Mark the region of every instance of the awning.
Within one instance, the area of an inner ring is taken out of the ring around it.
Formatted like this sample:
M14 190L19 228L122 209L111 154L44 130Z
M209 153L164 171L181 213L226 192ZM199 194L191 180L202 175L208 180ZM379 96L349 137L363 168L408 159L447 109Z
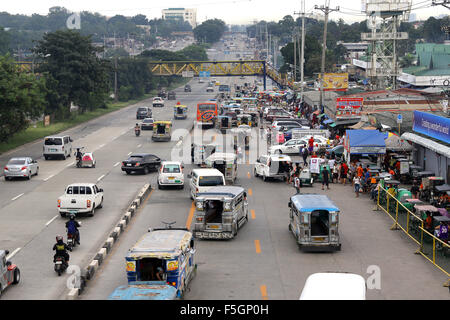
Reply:
M386 149L385 141L384 139L385 135L377 130L346 130L346 138L345 145L346 149L350 151L351 154L386 154Z
M413 149L412 145L407 141L408 140L403 139L396 134L391 133L389 132L390 133L385 133L386 135L385 144L386 142L386 149L394 151L412 151Z
M430 139L425 138L421 136L410 132L405 132L407 133L402 134L401 138L412 142L420 145L426 148L434 151L449 158L450 158L450 147L447 146L434 141Z

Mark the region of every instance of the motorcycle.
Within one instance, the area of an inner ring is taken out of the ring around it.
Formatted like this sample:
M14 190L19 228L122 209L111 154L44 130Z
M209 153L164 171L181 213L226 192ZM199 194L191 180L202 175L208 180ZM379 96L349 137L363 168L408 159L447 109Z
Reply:
M83 147L79 148L77 148L77 150L74 154L74 155L76 158L76 166L77 168L81 168L82 167L82 163L83 153L82 154L81 149L83 149ZM79 151L79 155L78 153Z
M140 131L142 130L138 129L135 129L135 133L136 137L140 136Z
M58 276L62 276L61 275L67 268L68 267L67 262L66 262L64 257L60 256L57 256L55 260L54 270L58 273Z
M76 235L72 234L69 234L68 232L67 237L67 244L69 248L70 251L72 251L72 249L76 247L77 244L76 239Z

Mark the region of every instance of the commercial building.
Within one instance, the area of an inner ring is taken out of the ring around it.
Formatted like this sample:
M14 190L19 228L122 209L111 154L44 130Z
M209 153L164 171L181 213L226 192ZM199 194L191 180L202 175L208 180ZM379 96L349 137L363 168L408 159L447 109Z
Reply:
M194 29L197 25L197 9L175 8L168 8L170 9L166 9L162 10L162 18L165 20L181 20L189 22L189 23Z
M421 166L426 171L430 171L434 172L436 176L444 177L448 185L450 182L450 119L447 117L440 116L425 112L415 111L414 113L413 132L406 132L400 137L413 143L414 148L413 155L413 159L417 165Z

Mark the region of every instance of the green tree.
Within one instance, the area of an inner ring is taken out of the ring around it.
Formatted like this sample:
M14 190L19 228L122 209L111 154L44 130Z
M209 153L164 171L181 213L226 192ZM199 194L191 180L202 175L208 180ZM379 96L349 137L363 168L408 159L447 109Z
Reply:
M34 75L21 72L15 64L9 55L0 57L0 142L6 142L12 135L25 129L28 127L30 120L34 120L41 116L44 108L46 90L44 78L37 79Z
M38 56L43 57L43 61L38 68L38 72L45 73L50 80L48 85L52 100L49 96L49 110L53 111L56 118L67 118L70 114L70 106L72 102L80 107L81 112L94 109L98 107L104 107L109 90L109 73L110 67L107 61L101 61L96 55L102 50L92 46L90 37L81 36L78 32L70 30L61 31L51 33L47 33L39 43L34 51Z
M9 50L10 46L10 34L5 31L4 30L1 26L0 29L0 55L6 54Z
M227 29L225 22L221 20L217 19L211 19L207 20L198 26L193 30L195 39L199 42L204 42L212 44L219 41L223 34Z

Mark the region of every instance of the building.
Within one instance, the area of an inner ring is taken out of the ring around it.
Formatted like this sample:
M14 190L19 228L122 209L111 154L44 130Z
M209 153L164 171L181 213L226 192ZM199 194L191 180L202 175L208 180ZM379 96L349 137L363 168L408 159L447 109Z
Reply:
M398 78L399 81L412 87L421 87L421 88L433 86L448 86L450 83L450 44L446 43L442 44L426 43L416 44L417 66L408 67L403 69L401 74Z
M162 10L162 18L165 20L181 20L189 22L189 23L194 29L197 25L197 9L175 8L168 8L170 9L166 9Z
M425 112L415 111L414 113L413 132L406 132L401 137L406 140L410 141L413 145L414 149L413 154L413 159L416 164L420 166L426 171L432 171L437 176L443 177L448 185L450 182L450 120L448 117L440 116Z

